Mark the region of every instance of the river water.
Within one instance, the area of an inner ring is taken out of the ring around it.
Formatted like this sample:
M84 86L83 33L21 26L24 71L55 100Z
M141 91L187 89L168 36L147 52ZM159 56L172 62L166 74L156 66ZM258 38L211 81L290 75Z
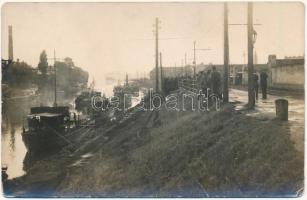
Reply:
M23 169L23 163L27 150L22 140L21 131L22 133L22 126L15 125L11 126L2 129L2 165L4 165L8 166L7 174L9 175L9 179L10 179L21 176L26 173Z
M7 166L8 168L7 173L10 179L21 176L26 173L23 169L23 163L27 150L24 144L21 136L23 124L26 125L26 120L25 122L26 117L30 110L30 107L36 104L36 97L31 96L27 96L27 97L12 99L7 100L3 99L2 108L2 118L1 131L2 129L1 138L2 146L1 150L2 166Z
M7 101L3 99L2 107L1 142L2 142L1 153L2 158L1 162L2 166L7 166L8 168L7 173L10 179L24 175L26 173L24 169L24 162L27 152L27 150L23 142L21 134L23 125L27 127L26 117L30 110L31 106L38 106L37 98L29 96L24 98L12 98L15 100L9 100ZM113 90L115 83L110 84L106 84L97 89L102 91L108 97L113 96ZM132 107L139 103L144 94L140 91L138 96L132 98Z

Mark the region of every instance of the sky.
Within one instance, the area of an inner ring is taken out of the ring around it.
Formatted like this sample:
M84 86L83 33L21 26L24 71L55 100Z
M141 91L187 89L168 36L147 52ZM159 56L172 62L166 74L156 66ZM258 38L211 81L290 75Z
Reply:
M104 82L106 74L112 73L123 78L125 73L134 76L146 74L155 66L155 44L153 32L155 18L158 17L161 21L159 33L160 37L158 50L162 52L163 66L181 66L184 62L185 53L190 64L193 60L193 41L196 40L196 48L210 48L210 51L196 51L196 62L223 64L223 3L7 3L2 6L1 28L2 58L8 58L8 25L13 25L14 59L18 58L37 68L41 51L46 50L48 57L53 57L53 51L56 50L56 58L71 57L76 65L88 71L91 77L101 86ZM266 63L269 54L275 54L279 58L286 56L304 56L304 5L300 3L288 3L284 2L264 3L256 2L254 6L254 23L262 24L254 27L258 35L255 47L259 63ZM230 63L240 63L247 62L243 55L247 53L247 28L245 24L241 26L229 26ZM229 3L229 23L247 23L247 3ZM48 63L53 64L52 59Z

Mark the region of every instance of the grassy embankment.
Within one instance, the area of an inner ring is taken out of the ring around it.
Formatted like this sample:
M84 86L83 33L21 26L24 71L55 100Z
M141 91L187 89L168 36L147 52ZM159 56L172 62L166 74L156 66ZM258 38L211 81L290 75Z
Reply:
M79 139L79 149L69 157L64 152L62 157L58 155L49 161L42 161L33 167L23 182L28 185L43 178L48 179L36 185L44 185L44 187L33 187L24 194L40 191L40 195L81 196L156 196L160 197L181 196L200 197L225 196L272 196L295 195L296 191L303 187L303 154L296 151L290 137L288 123L274 120L253 118L247 116L243 113L234 111L231 105L223 106L221 111L200 112L194 111L169 111L163 110L159 112L139 112L122 124L110 130L99 129L82 135L88 139ZM93 155L85 158L84 154Z

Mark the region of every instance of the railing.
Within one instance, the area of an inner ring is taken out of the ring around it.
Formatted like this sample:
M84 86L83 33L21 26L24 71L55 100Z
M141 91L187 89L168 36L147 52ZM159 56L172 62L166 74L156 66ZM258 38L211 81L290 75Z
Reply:
M179 89L183 89L191 92L197 94L200 88L199 83L198 85L196 79L189 78L185 78L183 79L179 79L178 84Z

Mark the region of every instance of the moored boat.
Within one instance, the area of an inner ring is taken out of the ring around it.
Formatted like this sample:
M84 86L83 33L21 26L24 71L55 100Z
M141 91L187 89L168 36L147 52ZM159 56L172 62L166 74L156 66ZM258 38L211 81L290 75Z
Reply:
M65 135L69 129L70 121L70 117L69 108L64 106L60 106L52 107L43 106L41 107L32 107L30 113L27 117L28 126L28 130L23 129L22 137L26 147L29 152L41 152L46 151L50 152L58 150L68 143L67 138L66 140Z

